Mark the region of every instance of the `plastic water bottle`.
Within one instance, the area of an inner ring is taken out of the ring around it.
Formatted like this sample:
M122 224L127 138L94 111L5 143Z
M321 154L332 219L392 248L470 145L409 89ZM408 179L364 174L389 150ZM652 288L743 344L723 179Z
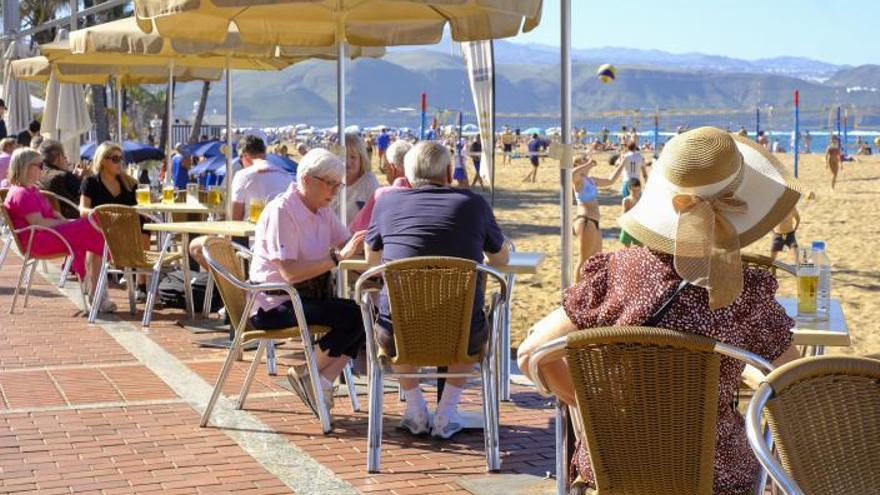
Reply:
M812 244L812 250L813 260L818 272L818 279L816 299L816 319L828 319L830 310L831 284L831 262L825 250L825 245L824 241L814 241Z

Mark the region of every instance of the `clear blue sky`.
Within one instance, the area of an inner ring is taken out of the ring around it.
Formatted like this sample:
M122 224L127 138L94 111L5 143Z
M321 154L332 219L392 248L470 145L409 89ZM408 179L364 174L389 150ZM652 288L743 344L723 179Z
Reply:
M880 0L849 0L845 2L818 0L572 0L572 41L575 48L614 46L644 49L657 49L676 53L697 52L746 59L753 59L786 55L807 57L832 63L858 65L871 63L880 65ZM544 0L542 23L532 32L509 40L516 42L527 42L559 46L559 0Z

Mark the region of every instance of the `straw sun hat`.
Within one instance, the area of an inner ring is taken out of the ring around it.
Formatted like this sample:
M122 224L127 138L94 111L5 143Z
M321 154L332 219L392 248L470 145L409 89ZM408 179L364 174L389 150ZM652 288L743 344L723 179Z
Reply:
M764 148L750 139L730 134L712 127L702 127L673 137L666 145L655 165L640 199L634 208L619 218L619 222L626 231L648 248L675 255L675 271L684 279L695 285L709 289L709 307L715 309L732 304L743 288L740 248L760 239L790 212L799 199L801 188L779 161Z

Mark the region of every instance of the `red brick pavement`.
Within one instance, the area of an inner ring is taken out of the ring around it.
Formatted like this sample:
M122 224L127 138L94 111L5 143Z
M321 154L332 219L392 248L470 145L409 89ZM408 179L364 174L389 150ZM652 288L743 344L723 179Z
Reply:
M198 416L187 404L146 404L93 408L105 403L174 399L175 394L153 373L141 365L98 326L89 326L82 317L74 317L75 308L40 277L35 278L31 307L12 316L6 314L19 260L12 255L0 272L0 493L162 493L290 493L286 487L223 433L222 425L199 429ZM394 393L386 394L382 474L366 473L367 399L361 395L362 413L352 413L347 398L337 397L334 433L324 436L316 419L280 385L288 364L298 357L295 343L279 348L279 377L269 377L261 364L245 409L363 493L411 494L466 493L456 483L457 477L485 475L483 436L478 432L466 432L447 442L412 437L394 430L403 407ZM514 403L501 405L503 472L543 475L554 468L552 411L546 401L526 388L514 387ZM147 336L212 384L227 352L196 347L192 342L218 334L195 335L175 324L186 316L181 309L158 309ZM126 293L114 286L109 294L123 311L116 316L140 329L141 304L136 315L128 315ZM247 353L245 361L237 363L223 392L236 396L252 353ZM479 410L479 395L472 389L465 394L466 409ZM15 413L8 411L51 406L59 410Z

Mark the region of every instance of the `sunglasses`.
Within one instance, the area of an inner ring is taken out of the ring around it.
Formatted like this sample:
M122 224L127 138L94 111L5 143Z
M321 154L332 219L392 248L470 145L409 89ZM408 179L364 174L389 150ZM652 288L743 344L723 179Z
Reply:
M116 164L122 163L123 159L122 155L112 155L105 158Z
M336 190L346 185L341 182L332 182L320 177L315 177L313 178L323 183L327 186L332 190Z

